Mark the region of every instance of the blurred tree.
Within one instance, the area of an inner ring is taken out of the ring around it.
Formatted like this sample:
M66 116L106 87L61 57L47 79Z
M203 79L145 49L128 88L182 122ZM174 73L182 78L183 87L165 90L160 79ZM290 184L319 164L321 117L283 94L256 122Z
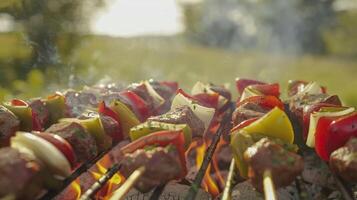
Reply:
M188 37L206 45L215 46L237 50L264 50L283 52L300 53L304 52L317 53L324 53L326 50L321 31L335 22L336 14L333 8L333 4L334 0L235 0L205 0L200 5L194 4L183 4L185 12L185 19ZM199 17L196 16L199 12Z
M87 30L88 26L89 18L94 10L104 5L105 0L1 0L0 7L0 12L10 14L21 26L25 33L28 43L32 49L32 61L24 70L28 72L32 67L36 67L44 71L48 67L61 65L61 60L71 54L71 52L78 43L81 33ZM62 49L59 50L57 44L61 38Z

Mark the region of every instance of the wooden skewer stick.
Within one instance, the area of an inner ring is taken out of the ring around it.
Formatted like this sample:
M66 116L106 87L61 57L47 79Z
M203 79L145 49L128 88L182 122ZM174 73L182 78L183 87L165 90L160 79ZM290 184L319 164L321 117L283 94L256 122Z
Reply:
M274 184L273 182L271 170L265 170L263 174L263 182L264 190L265 200L277 200L277 198Z
M143 166L134 171L120 188L116 190L110 198L109 200L120 200L124 199L125 196L134 185L140 177L145 171L145 167Z
M231 200L232 190L233 183L236 172L235 160L234 157L231 161L229 171L229 175L228 173L227 179L223 193L222 198L222 200Z

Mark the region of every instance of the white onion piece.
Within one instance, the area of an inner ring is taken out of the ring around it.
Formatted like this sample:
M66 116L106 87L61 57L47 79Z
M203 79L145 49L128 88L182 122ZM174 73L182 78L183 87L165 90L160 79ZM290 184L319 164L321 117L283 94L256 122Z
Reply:
M251 86L246 87L243 92L240 98L240 101L242 101L248 98L253 96L257 96L262 95L260 92L254 89L253 88L254 85L249 85Z
M205 84L199 81L193 86L193 87L191 91L191 95L195 95L204 93L211 94L215 94L218 93L214 91L210 88L209 84ZM220 108L224 106L228 101L228 99L227 99L221 95L219 95L218 100L218 108Z
M311 113L310 117L310 121L308 135L306 142L306 145L312 148L315 147L315 139L316 129L318 122L321 117L334 117L343 116L351 113L354 112L355 108L351 107L344 110L333 112L317 112Z
M46 165L53 174L63 177L68 177L71 173L71 167L69 162L65 156L52 144L44 139L33 134L26 132L17 132L15 137L11 138L11 147L17 149L22 152L26 153L27 150L28 154L30 152L39 160Z
M321 86L315 82L311 82L304 87L300 87L298 88L299 90L297 94L303 94L301 95L310 94L308 95L317 94L321 94L322 92Z
M215 109L202 106L195 103L191 100L180 93L178 93L174 98L172 102L171 109L172 110L184 106L189 106L196 116L204 123L205 127L205 131L206 131L210 124L213 117L215 113Z
M155 106L159 106L163 104L165 101L161 95L159 95L151 85L149 82L150 81L144 81L144 84L146 87L150 96L153 98L154 104Z

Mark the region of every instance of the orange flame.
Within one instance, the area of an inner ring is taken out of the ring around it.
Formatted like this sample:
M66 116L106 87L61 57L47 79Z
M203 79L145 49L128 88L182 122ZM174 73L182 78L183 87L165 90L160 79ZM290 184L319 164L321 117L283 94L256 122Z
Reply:
M76 180L72 182L70 187L72 188L76 195L76 198L74 199L78 200L80 199L81 193L81 187L79 181L79 179L76 179Z
M106 183L106 185L97 193L96 198L98 200L104 200L109 199L110 196L114 191L116 189L125 181L125 177L123 176L118 172ZM111 166L112 164L111 160L110 160L109 156L104 156L100 161L96 163L96 166L97 170L95 171L90 171L96 181L99 179L107 172L107 168Z
M213 179L210 174L211 168L211 164L209 164L204 177L202 185L203 185L203 188L213 196L215 197L220 193L219 189L217 185ZM206 143L203 143L203 144L197 147L196 150L197 154L196 155L196 165L197 169L199 169L203 161L207 146Z

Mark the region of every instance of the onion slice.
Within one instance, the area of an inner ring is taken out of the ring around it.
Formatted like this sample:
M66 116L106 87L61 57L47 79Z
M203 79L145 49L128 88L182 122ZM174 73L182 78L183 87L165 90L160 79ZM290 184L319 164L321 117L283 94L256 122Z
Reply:
M315 147L315 139L316 129L318 122L321 117L337 117L347 115L355 111L355 108L351 107L347 108L342 109L344 110L329 111L331 112L326 111L322 111L316 112L311 113L310 117L310 121L308 134L306 142L306 145L312 148Z
M196 116L204 123L205 127L205 131L206 131L210 124L215 113L215 109L202 106L194 102L180 93L178 93L174 98L172 102L171 109L172 110L184 106L189 106Z
M155 106L157 107L161 105L165 102L165 100L162 96L158 94L148 81L145 81L143 82L148 92L153 99Z
M44 139L33 134L26 132L17 132L15 137L11 138L11 147L17 149L22 152L31 152L38 160L42 161L45 166L47 166L52 173L61 177L68 177L71 173L71 167L69 162L65 156L52 144Z
M211 94L215 94L218 93L214 91L210 88L209 84L205 84L199 81L193 86L193 87L191 91L191 95L196 95L204 93ZM227 99L221 95L219 95L218 100L218 109L222 108L223 106L227 104L228 100L229 99Z

